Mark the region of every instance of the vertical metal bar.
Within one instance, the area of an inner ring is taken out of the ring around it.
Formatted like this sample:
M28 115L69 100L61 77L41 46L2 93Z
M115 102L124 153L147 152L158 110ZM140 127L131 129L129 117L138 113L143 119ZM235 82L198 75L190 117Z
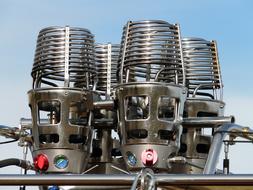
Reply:
M216 65L218 73L220 85L221 85L220 88L220 100L223 100L223 87L222 78L220 66L218 54L217 42L213 40L212 43L212 45L214 49L215 58L213 59L215 59L214 62Z
M228 157L229 147L229 143L228 142L224 142L224 148L225 158L223 160L223 174L224 174L228 175L229 173L229 161Z
M108 97L110 97L111 89L111 65L112 49L112 45L109 43L107 46L107 78L106 93Z
M151 64L147 64L146 77L146 81L150 81L151 77Z
M131 23L131 21L128 21L127 23L125 37L123 48L122 52L122 56L120 68L120 73L119 71L120 75L120 83L123 83L123 72L124 64L126 49L128 37L129 29L129 27ZM125 77L128 78L128 76ZM128 75L127 73L126 75Z
M225 134L223 133L216 133L213 138L211 146L209 152L205 167L203 171L203 174L214 174L216 170L216 166L218 161L221 150L221 145L223 140L225 136Z
M28 142L24 141L23 144L23 160L26 161L27 160L28 146ZM26 175L27 173L27 169L25 169L21 168L21 174L22 174ZM21 190L25 190L26 188L26 186L24 185L22 186L20 186L19 189Z
M245 128L239 125L233 124L224 124L216 131L215 132L212 142L209 152L205 167L203 173L204 174L214 174L216 170L216 165L217 165L223 141L228 134L232 131L236 131L239 133L237 134L233 134L233 135L244 138L249 139L251 139L251 136L247 135L240 135L240 133L245 133ZM246 132L252 132L248 130L247 130Z
M183 55L182 43L181 36L180 25L179 24L175 24L176 28L177 26L178 36L180 50L181 62L182 68L183 80L183 84L181 85L185 86L185 69Z
M69 32L69 28L67 25L65 28L65 68L64 81L64 85L65 87L69 87L69 34L70 36Z

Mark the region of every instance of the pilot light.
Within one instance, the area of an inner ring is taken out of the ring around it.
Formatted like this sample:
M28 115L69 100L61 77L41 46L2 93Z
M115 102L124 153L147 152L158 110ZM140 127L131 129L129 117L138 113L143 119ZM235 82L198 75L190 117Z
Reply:
M155 150L151 149L146 149L148 150L144 150L142 153L141 158L143 164L147 166L152 166L157 162L158 158L157 152Z

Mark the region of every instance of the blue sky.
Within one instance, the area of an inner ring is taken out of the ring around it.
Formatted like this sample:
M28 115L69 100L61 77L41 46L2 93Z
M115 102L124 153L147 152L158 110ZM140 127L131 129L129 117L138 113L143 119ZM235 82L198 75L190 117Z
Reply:
M0 0L0 74L0 86L1 90L0 97L0 123L8 125L17 126L21 117L30 117L26 92L32 87L32 82L30 74L32 67L37 35L40 29L49 26L63 26L67 25L88 28L95 36L96 41L101 43L105 42L120 43L121 34L123 25L129 20L159 19L168 21L170 23L179 23L181 27L181 31L182 37L196 36L211 40L215 39L218 43L219 54L224 84L224 99L227 104L226 115L235 115L238 123L245 125L252 126L253 122L252 112L253 102L253 89L251 83L253 80L253 66L252 62L253 40L253 13L252 9L253 5L253 1L249 0L181 0L174 1L168 0L158 0L154 1L148 0L109 0L105 1L99 0L22 0ZM232 152L233 156L231 168L238 172L242 172L253 173L253 167L239 165L241 162L250 163L250 159L245 156L250 153L253 157L253 146L241 145ZM3 159L9 156L15 157L22 156L14 145L10 145L0 150L12 150L2 155L0 159ZM240 156L245 153L244 161Z

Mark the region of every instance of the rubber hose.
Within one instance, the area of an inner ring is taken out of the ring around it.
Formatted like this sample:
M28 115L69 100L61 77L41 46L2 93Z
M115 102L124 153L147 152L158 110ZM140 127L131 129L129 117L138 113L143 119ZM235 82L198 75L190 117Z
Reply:
M25 169L29 166L28 165L27 161L19 159L13 158L9 158L11 159L0 160L0 168L6 167L9 166L14 166L14 165Z

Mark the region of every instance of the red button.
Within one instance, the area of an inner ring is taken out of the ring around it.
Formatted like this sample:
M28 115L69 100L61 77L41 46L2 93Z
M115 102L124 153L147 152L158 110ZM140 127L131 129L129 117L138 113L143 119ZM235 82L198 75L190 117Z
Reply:
M41 154L37 155L34 159L34 166L37 170L41 170L43 171L47 170L49 166L49 162L47 156L43 154Z

